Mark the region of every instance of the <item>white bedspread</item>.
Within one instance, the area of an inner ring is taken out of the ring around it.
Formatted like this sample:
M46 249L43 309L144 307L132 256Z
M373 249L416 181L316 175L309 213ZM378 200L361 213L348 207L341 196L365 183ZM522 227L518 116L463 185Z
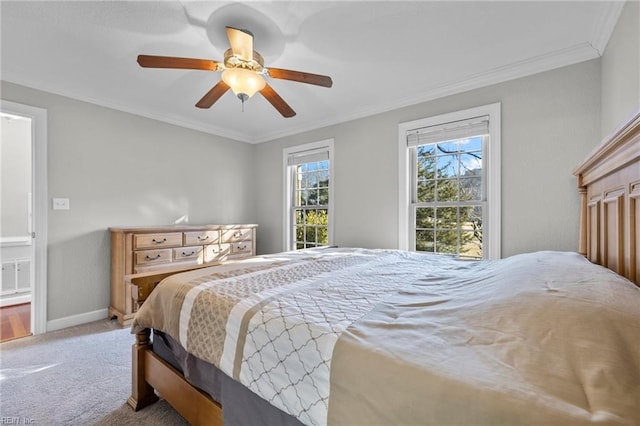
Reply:
M640 425L640 288L609 270L592 264L576 253L539 252L511 257L503 260L469 264L468 269L449 274L439 272L432 277L427 269L422 278L411 282L405 289L389 298L343 333L333 352L329 425L418 425Z

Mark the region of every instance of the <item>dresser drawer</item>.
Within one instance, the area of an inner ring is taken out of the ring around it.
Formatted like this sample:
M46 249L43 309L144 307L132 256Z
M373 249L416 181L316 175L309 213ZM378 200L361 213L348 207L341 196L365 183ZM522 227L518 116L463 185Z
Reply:
M133 245L134 249L143 249L161 247L178 247L182 245L182 232L176 232L172 233L143 234L133 234Z
M184 233L184 245L189 246L194 245L215 244L219 243L219 231L207 230L209 231L187 232Z
M231 244L212 244L210 245L204 246L204 261L205 263L221 261L225 260L231 251Z
M253 250L253 246L251 241L242 241L240 242L236 242L231 244L231 254L235 255L242 254L246 254L251 255Z
M135 263L137 266L144 265L152 265L166 263L170 263L172 260L172 249L143 250L135 252Z
M203 260L203 246L191 246L189 247L182 247L173 249L173 255L172 259L176 262L181 261L189 261L187 260L196 261L201 264Z
M253 233L252 229L246 228L236 228L232 229L228 229L223 231L222 236L222 242L226 243L231 242L244 241L252 239Z

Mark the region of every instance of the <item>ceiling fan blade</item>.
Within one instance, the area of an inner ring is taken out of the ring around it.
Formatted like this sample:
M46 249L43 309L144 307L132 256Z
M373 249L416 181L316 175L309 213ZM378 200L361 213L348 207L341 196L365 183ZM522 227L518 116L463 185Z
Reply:
M285 118L289 118L295 116L296 114L294 110L274 91L272 87L267 84L260 92Z
M218 62L211 60L189 58L143 55L139 55L137 61L140 66L147 68L167 68L186 69L199 70L218 71Z
M223 81L221 80L208 92L203 97L196 105L196 107L201 108L210 108L222 95L228 91L230 87Z
M227 26L226 29L228 38L231 48L232 53L241 59L248 62L253 59L253 34L247 30L239 29Z
M277 79L282 79L311 84L329 88L332 87L332 79L328 76L309 73L277 68L267 68L267 75Z

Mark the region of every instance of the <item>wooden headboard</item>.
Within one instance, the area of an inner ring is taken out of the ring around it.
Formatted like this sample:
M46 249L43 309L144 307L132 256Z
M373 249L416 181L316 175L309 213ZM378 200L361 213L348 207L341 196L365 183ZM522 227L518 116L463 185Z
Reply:
M594 149L584 162L575 169L581 200L579 251L591 261L604 266L626 277L640 286L640 109L632 117Z

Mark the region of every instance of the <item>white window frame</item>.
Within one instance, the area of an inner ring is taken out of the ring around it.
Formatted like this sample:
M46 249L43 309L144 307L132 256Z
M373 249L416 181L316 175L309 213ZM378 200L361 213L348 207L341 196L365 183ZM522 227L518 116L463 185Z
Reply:
M285 251L295 250L295 242L293 238L293 227L291 210L293 201L293 173L296 166L289 166L288 161L289 156L297 154L301 154L307 151L315 151L327 149L329 157L329 186L328 209L328 244L332 246L334 238L334 221L333 194L335 189L334 169L334 139L328 139L320 141L284 148L283 153L284 210L283 219L283 246Z
M407 133L426 127L488 115L489 119L489 142L484 149L486 154L485 161L486 208L483 214L485 218L486 228L483 232L483 258L488 259L499 259L501 255L501 139L501 103L486 105L407 122L400 123L398 128L399 154L399 193L398 248L402 250L412 250L415 245L415 236L415 225L411 194L412 188L413 168L411 162L411 150L407 145Z

